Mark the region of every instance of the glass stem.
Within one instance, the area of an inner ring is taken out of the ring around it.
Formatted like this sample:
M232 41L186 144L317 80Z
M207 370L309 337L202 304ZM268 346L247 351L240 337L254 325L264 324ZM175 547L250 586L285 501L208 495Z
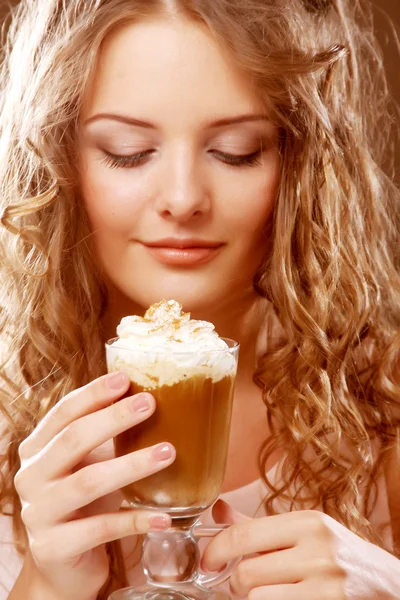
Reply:
M194 581L199 574L200 554L196 539L193 536L190 529L173 529L163 532L152 532L147 534L143 544L142 562L145 574L149 584L158 585L165 585L177 583L189 583Z

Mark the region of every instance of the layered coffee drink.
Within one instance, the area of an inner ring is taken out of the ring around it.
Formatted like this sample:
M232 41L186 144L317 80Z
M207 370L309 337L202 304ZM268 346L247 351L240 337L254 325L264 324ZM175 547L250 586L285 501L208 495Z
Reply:
M176 461L166 469L127 486L122 491L130 504L160 508L175 513L181 511L199 513L215 501L221 490L226 464L234 385L237 367L238 344L219 337L211 323L190 319L190 314L182 312L182 308L176 301L171 300L161 302L150 307L144 317L124 317L117 329L118 336L107 348L108 371L124 370L131 379L130 394L148 390L156 399L156 411L149 419L117 436L115 440L116 455L120 456L162 442L171 442L176 449Z

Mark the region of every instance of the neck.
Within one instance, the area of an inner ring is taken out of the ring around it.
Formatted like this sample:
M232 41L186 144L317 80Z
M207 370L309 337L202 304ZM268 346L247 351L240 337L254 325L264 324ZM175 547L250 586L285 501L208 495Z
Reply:
M214 309L198 314L194 311L191 318L206 320L213 323L220 337L233 339L240 343L240 353L239 370L238 377L242 372L254 369L256 357L259 351L260 344L264 329L261 324L265 321L266 305L266 301L258 296L254 293L242 297L234 302L220 305Z

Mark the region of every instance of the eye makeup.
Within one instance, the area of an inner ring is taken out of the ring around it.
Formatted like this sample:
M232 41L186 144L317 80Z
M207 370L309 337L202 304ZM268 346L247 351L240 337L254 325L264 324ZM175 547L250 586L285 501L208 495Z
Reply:
M149 150L137 153L130 156L122 156L114 155L103 150L104 155L102 161L106 166L112 169L120 168L131 169L138 167L147 162L155 152L154 150ZM231 167L246 167L255 166L261 164L262 149L261 148L256 151L245 155L230 154L214 150L209 151L209 153L215 156L220 161Z

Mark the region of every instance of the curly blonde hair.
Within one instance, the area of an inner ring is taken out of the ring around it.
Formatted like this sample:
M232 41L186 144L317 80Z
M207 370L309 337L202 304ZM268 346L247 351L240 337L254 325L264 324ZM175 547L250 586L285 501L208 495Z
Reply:
M60 397L105 373L101 319L109 301L92 246L88 221L80 195L76 162L76 138L84 92L91 83L103 38L118 25L159 14L170 18L180 14L208 28L253 81L279 129L282 160L281 186L270 226L271 246L254 279L255 290L269 300L273 315L284 331L284 341L269 345L253 378L262 389L271 433L260 452L260 472L270 490L266 503L268 512L273 514L275 499L287 499L291 509L323 507L324 511L364 538L383 545L380 533L372 528L370 518L376 496L377 475L387 453L399 441L399 385L394 377L400 354L399 197L387 159L395 106L388 91L381 55L374 35L370 4L358 0L59 0L22 1L14 12L3 47L0 78L0 200L2 212L0 234L0 329L4 358L0 370L3 391L1 405L9 445L1 464L0 507L12 516L17 547L22 553L28 546L13 478L19 468L18 447ZM98 598L127 583L119 542L109 544L110 576ZM286 450L281 486L268 480L265 467L271 453L282 445Z

